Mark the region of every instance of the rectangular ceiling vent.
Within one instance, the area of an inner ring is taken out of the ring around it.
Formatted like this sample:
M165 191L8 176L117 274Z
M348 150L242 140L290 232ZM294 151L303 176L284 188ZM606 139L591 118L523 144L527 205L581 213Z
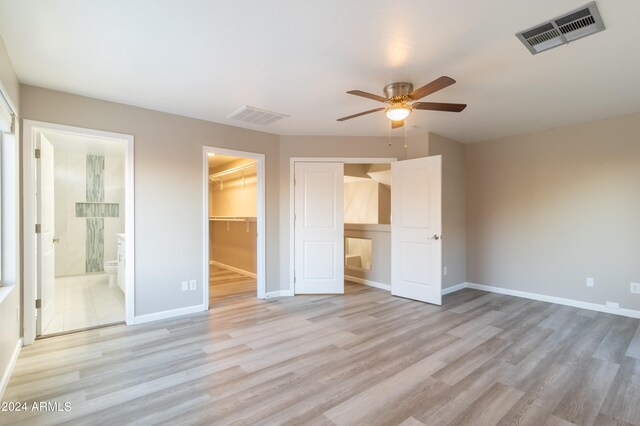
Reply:
M529 29L515 34L518 38L533 55L573 41L592 34L602 31L605 27L595 2L590 3L574 10Z
M266 126L280 119L289 117L287 115L275 112L269 111L246 105L241 107L241 108L227 116L226 118L240 121L248 123Z

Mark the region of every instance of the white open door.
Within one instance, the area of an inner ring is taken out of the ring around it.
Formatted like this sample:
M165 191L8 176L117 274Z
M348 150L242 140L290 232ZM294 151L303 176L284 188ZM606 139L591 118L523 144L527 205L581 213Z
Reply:
M37 200L37 222L40 226L40 232L37 237L37 297L40 301L40 309L37 314L36 334L41 335L53 318L55 311L55 269L54 233L54 150L52 145L44 136L40 134L40 158L37 162L38 173Z
M433 156L391 163L393 189L391 201L392 224L391 229L392 251L391 274L391 287L393 295L440 305L441 301L442 226L441 213L441 156Z
M344 293L344 271L343 267L344 247L344 201L343 197L344 185L344 167L342 163L312 163L300 162L295 164L294 221L295 230L294 251L294 282L295 294L321 294Z

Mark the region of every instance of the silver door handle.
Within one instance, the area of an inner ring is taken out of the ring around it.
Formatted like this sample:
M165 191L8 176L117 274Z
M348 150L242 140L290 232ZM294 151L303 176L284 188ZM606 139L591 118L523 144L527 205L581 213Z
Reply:
M435 233L432 237L428 237L428 239L433 240L439 240L443 237L440 235L440 236L436 234Z
M60 238L56 237L54 237L52 241L54 242L52 243L58 243L60 242Z

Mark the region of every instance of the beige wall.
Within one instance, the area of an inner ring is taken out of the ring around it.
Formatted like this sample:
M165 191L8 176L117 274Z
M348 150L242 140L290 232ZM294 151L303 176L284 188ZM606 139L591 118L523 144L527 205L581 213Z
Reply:
M403 145L403 141L397 138L393 139L390 147L386 137L309 136L280 136L280 179L279 183L280 197L280 268L282 276L281 285L282 290L289 290L290 240L290 185L290 157L310 157L323 158L327 157L346 158L396 158L400 160L406 159L407 152Z
M371 259L371 270L367 271L345 268L344 272L346 276L354 277L369 280L378 283L390 285L391 281L391 248L390 225L359 225L347 224L345 227L345 236L370 239L372 244Z
M640 282L640 114L626 116L497 140L467 145L466 152L468 203L467 281L471 282L601 304L607 301L617 302L624 308L640 310L640 295L629 294L629 282ZM586 276L595 277L595 288L586 288Z
M447 275L442 277L442 287L446 288L466 282L466 213L465 145L456 141L430 132L428 143L429 155L442 155L442 231L443 235L442 246L442 260L443 268L447 266Z
M20 103L20 84L5 46L3 39L0 36L0 81L14 107L19 111Z
M217 262L252 273L256 273L257 269L257 261L256 238L257 230L255 221L245 222L240 222L212 221L210 224L210 256L211 260Z
M3 264L3 282L4 288L0 288L0 378L3 376L8 367L17 344L21 336L21 321L19 317L21 301L21 278L19 265L21 247L19 235L15 235L17 243L15 248L16 264L12 265ZM0 82L13 106L19 111L19 96L20 92L18 80L2 39L0 37ZM12 162L15 167L16 186L19 178L20 166L17 151ZM21 218L19 203L16 204L16 212L17 226L10 231L18 233L20 228ZM9 229L3 229L6 238ZM15 193L20 194L16 187ZM2 153L7 156L9 152Z
M257 178L254 170L253 174L246 175L244 187L241 179L224 180L222 190L216 182L209 185L210 191L210 216L257 217Z
M378 214L378 189L379 183L373 180L366 181L345 182L344 187L344 223L360 223L377 224L379 219Z
M21 89L22 118L129 134L135 136L135 156L136 298L135 315L141 315L197 305L203 301L202 265L203 259L202 236L207 234L203 228L203 146L211 146L266 154L266 275L267 291L276 290L280 287L278 264L278 136L169 114L25 85ZM180 282L189 279L198 279L198 292L182 292Z

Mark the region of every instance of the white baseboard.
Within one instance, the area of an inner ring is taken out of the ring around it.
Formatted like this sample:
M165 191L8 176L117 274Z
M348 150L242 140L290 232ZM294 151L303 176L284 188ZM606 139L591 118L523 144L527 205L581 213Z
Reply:
M3 399L4 393L7 387L16 363L22 348L23 344L22 338L17 340L16 346L7 366L7 367L3 373L2 378L0 382L0 401L4 400Z
M489 292L514 296L529 299L553 303L568 306L595 311L635 318L640 318L640 311L630 309L609 307L605 305L552 296L509 289L504 288L472 283L466 283L466 287Z
M215 261L210 261L210 264L236 272L240 274L248 276L253 278L257 278L257 274L235 267Z
M287 297L294 296L294 292L291 290L278 290L280 291L275 291L267 292L265 296L266 299L280 297Z
M369 286L388 291L391 291L391 286L387 284L377 282L356 277L345 275L344 278L346 280L352 282Z
M466 281L465 283L461 283L457 285L445 288L442 289L441 294L444 295L459 291L464 289L468 287Z
M196 305L187 307L170 310L154 313L136 316L134 317L133 324L140 324L159 320L177 317L184 315L200 312L206 311L207 310L206 306L202 305Z

